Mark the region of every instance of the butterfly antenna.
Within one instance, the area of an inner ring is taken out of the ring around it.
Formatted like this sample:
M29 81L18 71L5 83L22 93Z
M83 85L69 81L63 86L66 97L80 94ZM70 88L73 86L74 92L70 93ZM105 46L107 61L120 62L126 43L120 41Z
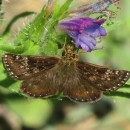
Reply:
M66 41L67 38L65 36L65 41L63 45L62 50L66 50L66 43L67 39Z

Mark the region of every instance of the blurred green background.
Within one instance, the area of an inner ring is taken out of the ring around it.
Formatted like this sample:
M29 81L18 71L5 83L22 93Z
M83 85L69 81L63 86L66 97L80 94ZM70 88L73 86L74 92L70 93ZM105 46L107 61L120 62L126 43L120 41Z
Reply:
M126 96L128 98L116 96L104 96L102 100L96 103L90 104L78 104L74 103L69 100L65 99L50 99L46 100L38 99L33 99L25 97L17 93L11 91L4 87L0 87L0 130L130 130L130 108L129 99L130 95ZM99 47L105 46L103 47L105 48L99 51L94 51L90 53L83 53L81 58L88 62L97 64L102 65L106 65L118 69L130 70L130 0L122 0L121 2L120 9L118 11L116 20L113 20L114 24L107 28L108 36L103 38L102 39L102 43L99 44ZM47 1L43 0L28 0L4 0L3 3L3 7L4 15L0 24L0 35L4 31L10 20L16 15L26 11L35 12L39 13L44 5ZM26 16L26 17L18 19L11 28L9 41L13 40L18 31L31 21L32 16ZM74 0L72 7L86 2L86 0L81 0L83 1ZM124 93L130 90L130 88L124 88ZM4 79L4 75L0 75L0 79ZM14 87L18 86L18 83L15 83ZM19 88L17 87L17 91Z

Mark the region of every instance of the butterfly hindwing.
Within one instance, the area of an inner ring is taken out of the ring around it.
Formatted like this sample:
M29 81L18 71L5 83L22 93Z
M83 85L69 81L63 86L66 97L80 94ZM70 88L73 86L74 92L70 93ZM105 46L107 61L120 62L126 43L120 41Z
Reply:
M83 85L79 84L72 84L65 86L65 89L63 90L63 94L67 97L76 102L82 102L91 103L97 101L101 98L102 94L102 92L97 90L92 86L91 85L92 89L88 88L90 87L89 84L85 86L86 85L81 84Z
M4 64L4 66L7 71L11 77L17 79L22 80L26 79L26 78L31 76L36 73L38 73L43 70L47 70L55 66L59 60L60 59L55 57L33 56L26 56L11 54L4 54L2 59Z
M56 93L57 91L58 93L59 88L58 90L59 84L59 79L56 79L59 77L56 77L57 64L55 67L48 70L42 71L39 73L33 75L32 78L27 79L21 83L21 84L20 88L23 93L28 95L32 97L39 97L39 98L43 97L43 98L55 95Z
M79 62L81 61L77 62L77 64L78 70L82 78L83 79L87 80L85 81L92 85L97 89L104 92L114 91L123 86L127 81L130 77L130 73L129 71L121 70L113 70L106 67L102 67L102 66L95 65L85 62Z
M78 74L77 69L75 62L71 62L70 65L67 66L63 65L59 67L61 68L59 72L62 73L58 75L61 75L61 80L60 77L56 79L59 80L59 78L61 82L60 83L59 91L63 93L63 95L67 97L76 102L90 102L88 103L93 102L99 100L101 98L102 92L95 89L91 84L87 83L81 79L80 75Z

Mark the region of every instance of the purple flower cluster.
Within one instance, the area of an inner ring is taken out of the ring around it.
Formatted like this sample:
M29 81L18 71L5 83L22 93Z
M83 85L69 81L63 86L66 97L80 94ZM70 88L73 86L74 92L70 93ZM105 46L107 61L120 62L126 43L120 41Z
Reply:
M68 32L69 36L73 38L75 42L76 47L81 47L85 50L89 52L91 52L95 47L98 42L97 42L96 38L103 36L106 36L107 35L106 30L100 25L103 24L106 20L107 19L102 19L98 20L90 18L85 17L81 17L79 18L71 18L63 20L59 22L59 25L63 31L64 30L67 34Z

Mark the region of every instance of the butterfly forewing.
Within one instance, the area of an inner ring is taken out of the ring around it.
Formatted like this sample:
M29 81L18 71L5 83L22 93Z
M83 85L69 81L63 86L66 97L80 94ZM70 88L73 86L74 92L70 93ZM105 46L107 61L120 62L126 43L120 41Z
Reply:
M57 63L59 60L59 58L53 57L36 56L26 56L11 54L5 54L2 59L3 59L4 66L7 71L12 78L23 80L29 77L32 77L33 75L33 74L41 72L43 70L47 70L54 67Z
M93 85L93 87L101 91L106 92L114 91L123 86L127 81L130 77L130 73L129 71L121 70L113 70L109 68L96 65L91 64L84 62L77 62L77 66L80 74L83 80L84 78L89 84Z

